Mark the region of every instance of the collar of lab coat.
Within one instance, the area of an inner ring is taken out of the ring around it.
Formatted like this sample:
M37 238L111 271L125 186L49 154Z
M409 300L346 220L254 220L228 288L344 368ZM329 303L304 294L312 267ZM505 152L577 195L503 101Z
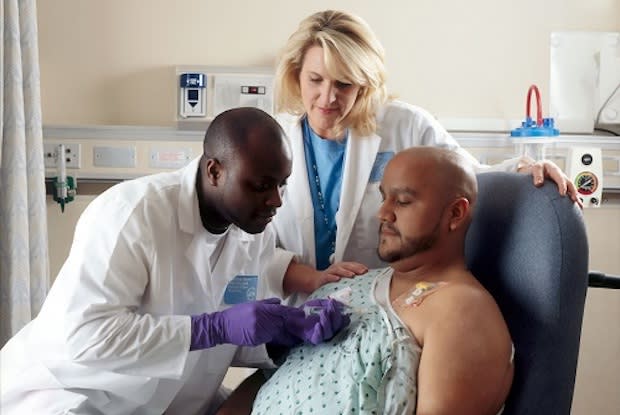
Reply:
M302 117L292 120L288 120L295 125L288 132L292 150L292 172L289 178L287 187L294 190L296 197L287 198L286 203L289 203L295 213L296 221L301 228L301 237L305 241L304 245L308 251L308 255L315 267L315 249L314 226L313 208L311 195L309 186L301 123Z
M336 216L337 229L335 255L334 262L342 261L346 247L366 189L381 140L378 135L360 136L351 133L347 143L343 178L338 212ZM301 123L302 117L297 118L295 127L289 132L293 155L293 171L288 187L294 187L302 196L289 199L288 202L292 204L297 217L297 222L302 225L302 236L313 260L315 256L315 244L312 200L308 180Z
M198 156L187 165L181 172L181 187L179 192L178 207L177 211L178 215L178 221L180 229L186 233L193 234L198 230L197 222L200 222L200 218L196 188L196 182L198 169L201 156Z
M367 189L371 171L375 161L381 140L379 136L375 134L367 136L356 136L352 132L347 144L339 207L336 219L338 229L336 239L335 257L334 262L338 262L343 260L344 253L364 195Z

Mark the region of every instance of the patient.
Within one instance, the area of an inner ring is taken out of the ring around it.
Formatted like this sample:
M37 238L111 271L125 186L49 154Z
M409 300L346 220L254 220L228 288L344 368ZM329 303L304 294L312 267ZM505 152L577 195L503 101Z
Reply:
M513 378L512 343L506 324L494 300L467 269L464 257L464 243L477 193L476 178L471 166L456 153L438 148L420 147L399 152L386 166L380 189L383 199L378 215L381 222L378 255L390 264L389 268L372 270L364 275L322 286L311 298L335 297L350 306L351 324L327 343L316 346L306 344L293 348L282 365L261 388L255 398L252 414L294 413L419 414L495 414L500 411L508 394ZM264 374L258 372L240 386L222 408L221 413L248 413L251 399Z

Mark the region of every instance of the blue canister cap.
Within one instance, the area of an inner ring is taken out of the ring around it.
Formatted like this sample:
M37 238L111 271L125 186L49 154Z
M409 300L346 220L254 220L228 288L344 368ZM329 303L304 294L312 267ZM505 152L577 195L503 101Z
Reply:
M532 118L528 116L522 123L521 127L516 128L511 131L510 135L513 137L543 137L558 136L561 132L556 128L554 126L554 118L543 118L543 122L542 125L538 125Z

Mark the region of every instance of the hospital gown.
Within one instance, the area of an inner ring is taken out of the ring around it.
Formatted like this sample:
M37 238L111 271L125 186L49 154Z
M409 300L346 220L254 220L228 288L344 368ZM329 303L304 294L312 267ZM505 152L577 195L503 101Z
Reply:
M366 275L322 286L310 298L324 298L348 286L352 287L351 304L353 311L350 325L328 342L318 345L302 345L293 349L284 363L261 389L255 401L252 414L407 414L414 414L416 403L416 377L421 350L409 330L404 326L391 307L389 299L389 288L392 271L391 267L369 271Z

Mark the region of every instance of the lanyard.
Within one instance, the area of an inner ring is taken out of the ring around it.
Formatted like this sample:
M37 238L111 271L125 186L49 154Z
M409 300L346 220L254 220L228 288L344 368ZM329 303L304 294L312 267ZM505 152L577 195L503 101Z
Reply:
M317 269L321 270L329 267L330 263L329 258L335 251L336 230L335 212L331 211L328 198L330 196L324 194L321 188L321 182L319 174L315 151L312 141L312 134L316 135L311 129L306 117L302 120L303 128L304 150L306 158L306 163L309 185L311 193L314 211L315 248ZM342 177L340 175L339 182L332 190L338 193L338 201L340 197L340 186ZM343 158L335 163L344 163ZM338 206L334 206L334 210L337 210Z

